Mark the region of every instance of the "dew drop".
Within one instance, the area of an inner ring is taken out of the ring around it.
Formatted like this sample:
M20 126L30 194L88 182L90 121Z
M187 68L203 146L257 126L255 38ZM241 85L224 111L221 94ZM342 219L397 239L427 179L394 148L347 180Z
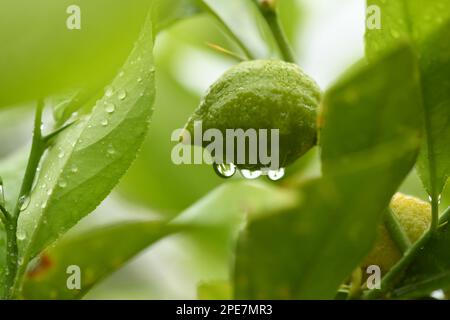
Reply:
M111 155L115 154L116 152L116 151L113 146L112 144L109 144L107 149L107 153Z
M215 164L217 163L213 164L213 167L215 171L220 177L225 178L229 178L233 176L236 172L236 166L233 164L232 163L228 164Z
M108 124L108 120L107 119L103 119L101 122L102 127L103 126L107 126Z
M105 91L106 98L107 97L111 97L114 93L114 89L111 87L107 87Z
M255 179L261 176L262 172L258 170L253 171L245 169L241 169L243 170L240 170L241 175L246 179Z
M115 110L115 105L112 103L109 102L105 104L105 111L108 113L113 113Z
M78 171L78 167L74 165L72 166L70 171L73 173L77 173Z
M268 171L268 178L273 181L275 181L279 180L284 177L285 173L285 169L283 168L281 168L277 170L272 170Z
M26 236L26 233L24 231L20 230L17 233L17 238L20 242L21 241L25 240Z
M64 188L68 185L67 184L64 180L60 180L58 184L60 188Z
M29 205L31 200L29 196L21 196L19 200L19 203L20 211L23 211L27 209Z
M137 80L138 83L141 83L142 82L142 78L140 76Z
M122 71L119 73L119 77L123 77L124 73L124 71Z
M119 91L117 96L119 100L123 100L125 99L127 95L126 91L122 90Z
M49 189L48 191L47 189L47 195L49 196L53 193L53 189Z
M47 202L46 201L41 204L41 209L45 209L47 205Z
M60 158L60 159L64 157L65 155L64 151L62 150L60 150L58 154L58 158Z

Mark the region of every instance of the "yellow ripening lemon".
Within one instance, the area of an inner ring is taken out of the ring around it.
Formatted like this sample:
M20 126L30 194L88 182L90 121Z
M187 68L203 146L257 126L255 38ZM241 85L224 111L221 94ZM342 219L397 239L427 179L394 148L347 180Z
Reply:
M409 239L413 243L418 240L429 227L431 220L431 209L430 204L417 198L399 193L396 193L391 201L390 206ZM402 256L401 252L391 238L384 224L379 225L379 233L375 244L372 250L362 263L364 269L371 265L378 265L384 274L389 271L392 267Z

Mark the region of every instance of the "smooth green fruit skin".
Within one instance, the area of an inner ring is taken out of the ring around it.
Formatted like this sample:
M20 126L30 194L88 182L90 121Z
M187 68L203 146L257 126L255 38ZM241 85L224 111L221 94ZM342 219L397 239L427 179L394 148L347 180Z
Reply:
M317 143L316 113L321 99L321 91L317 84L296 65L291 63L275 60L254 60L240 63L229 70L216 82L211 86L200 105L185 127L193 137L194 121L202 121L203 131L213 128L219 129L225 138L225 129L279 129L280 139L280 151L279 155L280 167L284 167L292 163ZM238 168L256 170L265 167L260 164L247 164L236 164ZM206 142L203 147L210 143Z

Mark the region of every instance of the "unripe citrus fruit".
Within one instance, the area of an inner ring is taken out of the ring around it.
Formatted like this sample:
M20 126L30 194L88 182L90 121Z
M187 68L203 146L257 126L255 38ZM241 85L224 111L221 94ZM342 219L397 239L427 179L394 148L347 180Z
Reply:
M391 200L390 207L400 223L412 244L419 239L428 228L431 222L431 207L428 203L414 197L405 195L397 192ZM376 242L370 254L367 256L362 265L365 268L370 265L378 265L384 275L400 259L402 255L396 244L391 238L383 223L379 228L379 234Z
M240 63L229 70L216 82L211 86L198 108L188 122L185 129L192 135L194 134L194 122L201 121L203 131L210 129L219 129L225 138L225 129L254 129L258 132L262 128L270 132L271 129L279 129L279 165L283 167L293 162L316 144L317 137L316 124L316 113L321 97L321 92L317 84L295 64L274 60L255 60ZM247 163L241 164L235 163L239 169L245 169L258 170L264 167L261 163L251 164ZM209 143L203 143L204 148Z

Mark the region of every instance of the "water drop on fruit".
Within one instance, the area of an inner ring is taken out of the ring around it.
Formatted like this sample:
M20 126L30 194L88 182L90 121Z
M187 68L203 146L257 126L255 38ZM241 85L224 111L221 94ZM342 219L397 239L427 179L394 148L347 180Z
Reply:
M255 179L261 176L262 172L260 170L256 170L252 171L247 169L243 169L241 170L240 171L241 175L246 179Z
M279 180L284 177L285 173L285 169L283 168L281 168L277 170L269 170L267 175L270 180L275 181Z
M225 178L229 178L233 176L236 172L236 167L234 164L230 163L231 164L213 164L213 167L215 171L220 177Z

